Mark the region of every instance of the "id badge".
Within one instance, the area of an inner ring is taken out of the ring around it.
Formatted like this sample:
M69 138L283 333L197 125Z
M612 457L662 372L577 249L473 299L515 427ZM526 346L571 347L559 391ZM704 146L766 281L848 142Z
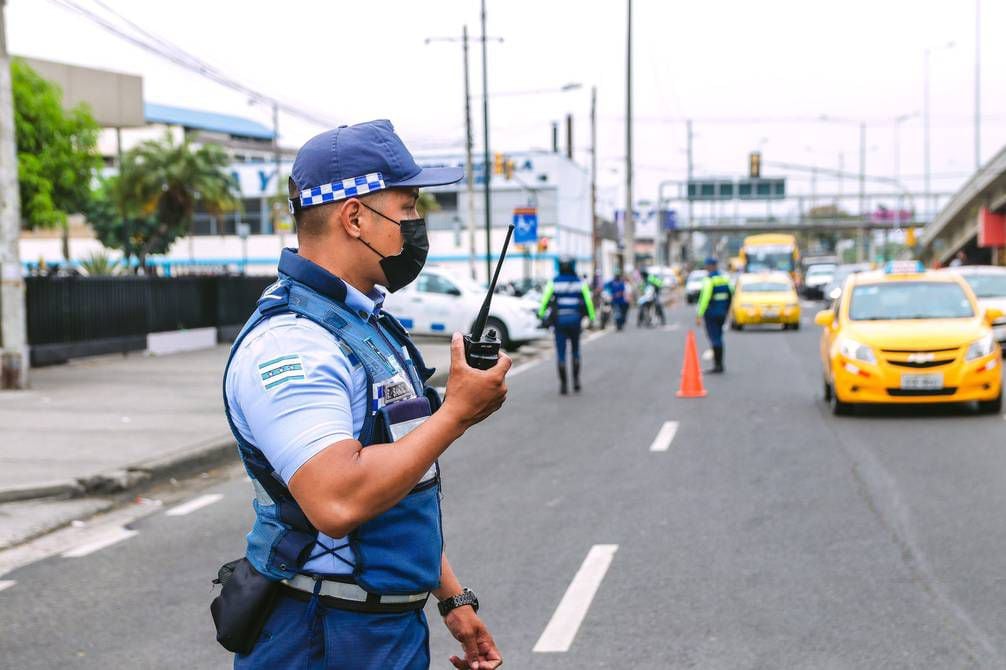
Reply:
M431 415L431 408L429 400L425 397L416 397L411 399L398 402L382 407L380 411L383 416L389 435L393 442L400 440L427 420ZM433 479L437 473L437 466L435 462L424 475L420 481L422 483Z

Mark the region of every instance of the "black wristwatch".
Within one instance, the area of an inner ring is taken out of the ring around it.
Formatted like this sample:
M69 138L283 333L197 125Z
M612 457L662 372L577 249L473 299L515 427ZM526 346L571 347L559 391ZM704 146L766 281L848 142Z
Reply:
M467 588L464 588L461 594L443 600L438 603L438 608L441 616L445 616L456 608L467 605L472 606L473 610L477 613L479 609L479 602L474 592Z

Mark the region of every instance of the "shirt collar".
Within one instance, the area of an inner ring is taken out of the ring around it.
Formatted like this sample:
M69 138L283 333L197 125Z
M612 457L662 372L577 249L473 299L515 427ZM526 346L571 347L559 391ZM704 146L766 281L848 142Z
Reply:
M288 249L282 251L278 267L278 271L328 297L345 304L353 310L363 313L364 317L377 314L382 308L385 296L383 292L376 288L365 294L313 262L299 255L296 249Z

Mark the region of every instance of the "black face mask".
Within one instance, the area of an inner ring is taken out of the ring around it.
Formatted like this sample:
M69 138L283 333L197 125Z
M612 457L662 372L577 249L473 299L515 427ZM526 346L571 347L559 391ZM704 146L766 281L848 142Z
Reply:
M403 248L399 254L392 256L385 256L361 238L358 239L381 258L380 265L386 277L385 287L391 292L396 292L416 279L424 267L429 249L426 221L422 218L397 221L359 201L363 206L400 227L403 239Z

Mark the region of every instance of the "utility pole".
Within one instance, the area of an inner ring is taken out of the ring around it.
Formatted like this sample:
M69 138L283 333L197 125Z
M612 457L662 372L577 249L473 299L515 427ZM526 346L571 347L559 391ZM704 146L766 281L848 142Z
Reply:
M483 134L484 150L483 154L485 179L484 190L486 251L485 257L487 274L486 279L487 283L491 281L492 275L492 267L491 256L492 252L491 235L491 181L490 160L488 90L487 67L487 45L485 0L481 0L482 61L483 87L482 95L483 99Z
M925 204L926 211L924 216L929 216L931 208L930 195L931 191L930 176L930 84L929 80L930 74L930 57L931 49L927 48L924 51L924 80L923 85L924 89L923 110L924 142L923 152L924 172L923 200Z
M462 37L464 66L465 125L466 133L465 145L466 149L465 167L466 179L467 223L469 238L469 271L473 280L477 278L476 257L476 236L474 190L473 145L469 67L469 47L467 27L466 23L463 27ZM484 171L486 182L486 187L488 190L488 164L485 164Z
M859 215L861 219L865 221L866 213L865 179L866 171L866 126L865 122L860 122L859 126L860 132L860 162L859 185ZM860 262L865 261L865 256L867 240L866 239L867 235L865 227L859 229L859 240L857 256Z
M976 33L975 42L975 85L974 96L975 100L974 107L974 135L975 167L976 171L981 168L980 138L980 57L981 51L980 47L981 31L980 12L981 0L976 0L975 11L975 29Z
M625 251L624 270L629 273L634 269L635 259L635 237L633 213L633 163L632 122L632 0L627 0L627 21L626 108L626 200L624 218L624 241Z
M25 389L28 384L28 349L26 340L25 289L19 255L20 211L17 160L10 61L7 50L4 12L6 0L0 0L0 389Z
M590 125L591 145L591 206L592 238L592 278L599 272L599 236L597 216L597 144L596 121L596 97L597 91L596 86L592 86L591 91Z
M692 120L686 120L687 145L687 177L686 192L687 202L688 224L690 228L693 224L693 200L691 196L687 191L688 185L692 182L694 177L693 150L693 137ZM688 260L692 251L693 242L691 230L686 235L686 243L682 250L682 261Z
M273 156L274 170L276 181L277 196L281 198L288 194L288 187L281 182L281 154L279 142L279 106L277 101L272 100L273 147ZM280 232L281 249L286 247L286 232ZM280 220L274 216L277 223ZM243 264L242 268L243 272L245 267ZM278 231L273 230L274 233Z

